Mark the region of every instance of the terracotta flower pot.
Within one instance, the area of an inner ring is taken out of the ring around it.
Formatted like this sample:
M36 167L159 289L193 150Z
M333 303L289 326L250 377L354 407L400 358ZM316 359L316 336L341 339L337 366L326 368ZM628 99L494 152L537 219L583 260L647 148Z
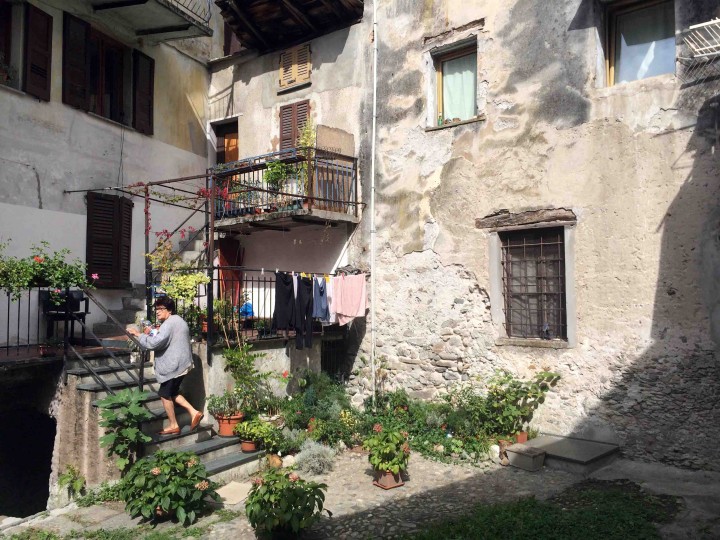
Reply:
M524 431L523 431L516 433L516 442L519 443L526 443L528 440L528 433Z
M253 452L257 451L257 446L256 442L252 441L241 441L241 451L244 452Z
M234 436L233 430L236 425L243 419L244 415L241 411L240 413L231 416L217 415L214 416L218 423L218 435L222 437L230 437Z
M382 471L376 471L375 479L373 485L381 488L387 490L403 486L404 484L399 474L394 474L390 471L380 472Z

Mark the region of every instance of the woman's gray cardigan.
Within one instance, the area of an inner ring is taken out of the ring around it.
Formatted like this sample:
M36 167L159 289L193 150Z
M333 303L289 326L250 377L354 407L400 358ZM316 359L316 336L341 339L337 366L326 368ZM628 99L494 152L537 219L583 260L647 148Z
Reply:
M139 336L139 342L143 348L156 351L154 373L159 384L179 376L189 369L193 364L192 352L188 325L180 316L173 314L163 322L158 333L154 336L143 334Z

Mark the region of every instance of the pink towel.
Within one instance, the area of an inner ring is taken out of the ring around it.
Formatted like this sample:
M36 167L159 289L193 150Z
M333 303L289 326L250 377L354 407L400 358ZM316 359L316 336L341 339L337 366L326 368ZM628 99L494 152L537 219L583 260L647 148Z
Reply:
M342 276L333 278L333 304L334 310L338 317L338 321L341 326L350 323L355 317L364 317L367 303L366 280L365 274Z

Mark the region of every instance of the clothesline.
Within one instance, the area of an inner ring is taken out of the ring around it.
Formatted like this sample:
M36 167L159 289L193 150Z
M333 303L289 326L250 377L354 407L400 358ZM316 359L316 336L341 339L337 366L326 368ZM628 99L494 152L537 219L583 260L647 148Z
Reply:
M251 268L243 266L225 266L215 265L212 270L234 270L246 272L258 272L262 274L266 272L273 273L279 273L295 275L317 276L315 277L330 276L347 275L351 272L347 271L339 270L335 272L301 272L293 270L281 270L277 268Z

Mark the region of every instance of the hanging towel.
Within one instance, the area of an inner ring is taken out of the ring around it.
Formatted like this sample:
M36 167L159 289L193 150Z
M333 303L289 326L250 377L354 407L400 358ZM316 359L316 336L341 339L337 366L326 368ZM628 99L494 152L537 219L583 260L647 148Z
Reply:
M334 297L335 308L338 318L339 324L344 325L352 322L355 317L364 317L367 303L367 299L365 274L358 275L340 276L334 284Z
M323 321L328 321L329 315L326 283L323 277L313 279L313 312L312 316Z
M275 299L272 327L277 330L286 330L294 328L295 316L295 301L293 287L293 279L291 275L280 273L275 273L276 278Z
M328 318L327 322L323 322L323 325L337 324L337 315L335 311L333 298L334 292L334 283L335 277L326 280L326 293L328 304Z

